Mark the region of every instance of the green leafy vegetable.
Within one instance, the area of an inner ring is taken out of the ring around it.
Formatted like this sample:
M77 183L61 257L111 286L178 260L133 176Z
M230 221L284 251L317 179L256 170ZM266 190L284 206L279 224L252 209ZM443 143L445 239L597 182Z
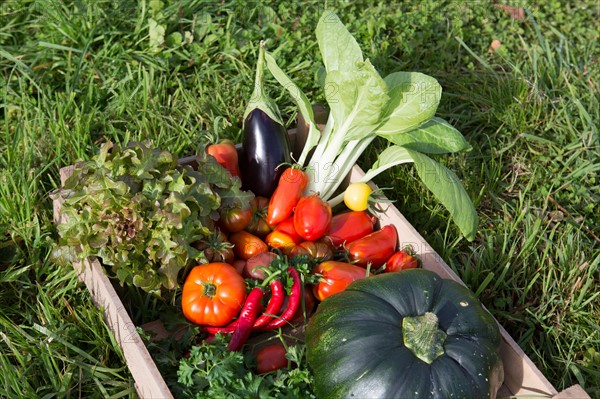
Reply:
M316 35L325 68L320 75L330 111L329 118L321 135L317 130L314 117L307 98L281 69L270 54L266 54L266 65L278 82L287 89L298 105L299 110L309 127L308 138L298 162L306 167L310 177L307 192L317 192L333 206L341 202L342 196L333 197L346 176L363 152L378 135L395 145L382 152L379 159L367 173L369 180L390 167L403 163L414 162L419 176L440 202L445 206L465 237L471 241L475 236L478 218L471 200L458 178L450 171L424 154L443 154L472 149L461 133L444 120L435 116L442 92L440 84L432 77L418 72L393 72L383 79L368 59L365 60L357 42L334 13L326 11L322 16L316 29Z
M181 270L195 263L206 262L203 254L190 244L209 235L214 228L214 220L218 219L219 209L236 206L246 207L252 197L251 193L241 191L239 178L232 179L228 172L211 157L204 156L198 160L200 172L188 167L177 167L177 160L172 154L142 143L132 143L124 148L107 142L101 148L99 155L92 160L76 165L71 176L54 195L65 199L61 210L64 220L58 227L59 239L56 258L71 261L93 256L101 258L103 264L110 268L120 283L139 287L145 291L160 295L162 289L170 290L179 286L178 279Z
M272 373L257 375L252 369L252 357L241 352L231 351L227 348L228 336L217 334L214 340L209 343L205 341L198 345L192 347L189 357L181 359L178 372L178 382L184 386L179 396L183 398L303 398L315 398L311 386L312 378L306 362L306 350L303 344L287 347L287 356L291 363L299 366L294 368L285 368Z

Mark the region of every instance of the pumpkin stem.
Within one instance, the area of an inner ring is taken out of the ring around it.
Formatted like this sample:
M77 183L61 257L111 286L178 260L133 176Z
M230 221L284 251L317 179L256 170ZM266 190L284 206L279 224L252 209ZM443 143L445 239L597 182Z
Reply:
M405 317L402 322L403 332L403 339L405 347L409 349L416 357L428 364L430 364L438 357L445 353L443 347L447 334L438 328L438 317L433 313L427 312L421 316L411 317Z

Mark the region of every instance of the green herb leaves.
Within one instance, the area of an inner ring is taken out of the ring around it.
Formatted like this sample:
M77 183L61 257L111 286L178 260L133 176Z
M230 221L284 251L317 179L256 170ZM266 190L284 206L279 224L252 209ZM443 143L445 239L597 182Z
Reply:
M191 348L189 358L181 359L178 372L178 381L185 386L179 396L185 398L303 398L309 399L315 397L311 387L312 378L306 362L306 349L304 344L286 345L286 356L291 364L298 365L293 368L286 368L266 374L258 375L253 371L253 355L244 356L240 351L230 351L227 347L229 337L218 333L210 343L204 342Z
M77 164L71 176L54 195L65 199L61 211L65 221L58 226L59 238L57 256L70 260L82 259L88 256L98 256L112 271L121 284L134 285L159 296L162 289L178 288L178 275L184 267L205 261L203 254L192 247L191 243L210 234L218 217L218 209L236 206L247 206L252 194L240 190L240 179L232 179L228 172L211 157L205 156L199 158L199 172L187 167L177 168L177 159L170 153L142 143L132 143L124 148L108 143L102 146L99 154L94 160Z

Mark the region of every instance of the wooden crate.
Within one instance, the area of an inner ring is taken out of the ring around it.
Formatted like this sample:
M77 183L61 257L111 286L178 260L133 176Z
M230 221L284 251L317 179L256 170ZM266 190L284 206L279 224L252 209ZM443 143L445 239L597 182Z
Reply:
M141 398L154 399L165 399L173 397L137 331L135 326L100 263L94 258L72 264L79 274L80 280L84 282L91 294L96 305L103 311L105 319L122 349L124 356L135 382L136 389ZM502 326L500 326L502 341L500 351L504 366L505 380L498 393L498 398L519 397L565 399L590 399L589 395L577 384L559 393L538 369ZM421 258L424 268L435 272L443 278L454 280L464 285L462 281L395 207L391 205L386 213L380 217L381 226L393 224L398 231L400 247L410 245ZM54 200L54 219L57 224L61 222L61 200ZM364 176L364 172L356 165L350 175L350 181L355 181ZM60 170L62 185L72 173L73 167L65 167ZM145 327L163 334L168 334L158 322ZM188 158L182 161L188 163L193 162L193 158Z

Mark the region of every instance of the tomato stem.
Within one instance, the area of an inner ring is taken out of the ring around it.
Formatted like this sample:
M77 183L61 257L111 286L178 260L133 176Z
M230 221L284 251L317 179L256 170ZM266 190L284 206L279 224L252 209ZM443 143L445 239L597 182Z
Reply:
M203 295L208 296L206 297L213 298L216 294L217 288L215 284L211 283L203 283Z

